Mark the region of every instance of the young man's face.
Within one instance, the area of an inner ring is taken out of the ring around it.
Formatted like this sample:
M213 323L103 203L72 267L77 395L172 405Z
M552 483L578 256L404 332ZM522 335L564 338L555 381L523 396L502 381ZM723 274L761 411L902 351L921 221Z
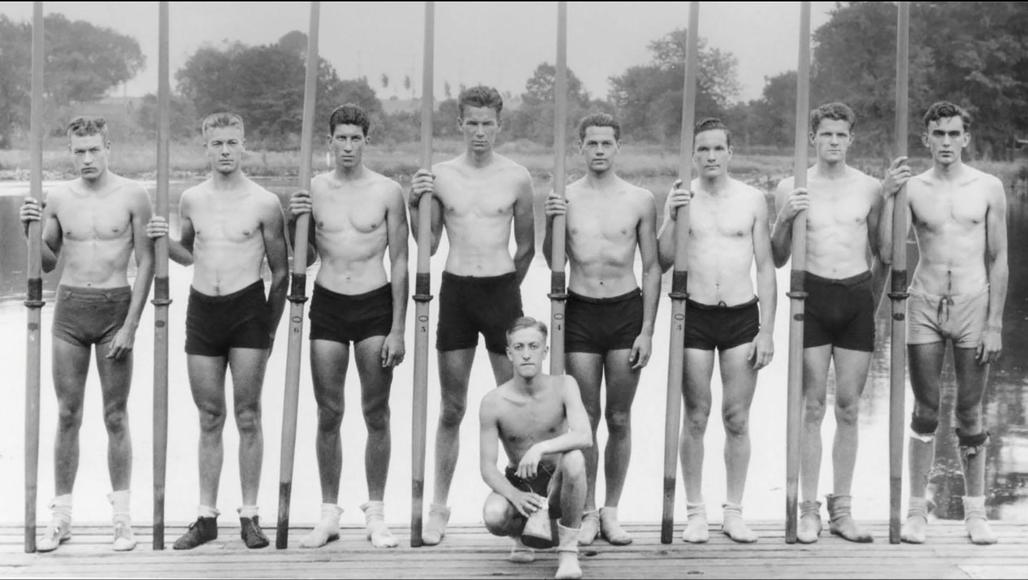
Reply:
M367 141L361 126L348 124L338 124L331 136L330 147L335 157L336 168L349 169L360 166L362 159L363 148Z
M500 128L498 114L496 110L490 107L480 107L466 106L461 117L458 121L458 127L461 131L464 139L467 151L477 153L484 153L490 151L493 147L495 140Z
M727 135L723 129L712 129L700 133L695 136L694 154L693 161L700 176L706 178L715 178L727 174L728 163L732 156L732 149L728 144Z
M849 122L844 120L828 119L822 119L810 135L810 139L815 148L818 159L829 163L845 163L847 149L852 143L852 136Z
M546 343L546 336L538 329L529 327L520 329L510 334L508 339L507 354L512 363L514 372L522 378L529 379L539 375L543 372L542 364L548 352L548 347Z
M81 136L71 135L69 139L69 149L72 155L75 168L81 178L87 181L94 181L100 178L108 169L108 157L110 150L110 143L105 141L104 136L100 134Z
M934 121L930 121L923 138L924 145L929 148L934 162L943 166L947 166L957 162L961 159L962 150L968 146L970 138L970 134L964 130L963 121L960 116L942 118Z
M588 170L593 173L601 174L612 169L614 164L614 159L620 151L620 144L615 135L614 127L591 126L586 128L584 139L580 143L581 152L586 162Z
M240 169L243 155L245 151L243 133L239 127L220 127L209 129L206 134L205 141L206 152L212 168L224 175L228 175Z

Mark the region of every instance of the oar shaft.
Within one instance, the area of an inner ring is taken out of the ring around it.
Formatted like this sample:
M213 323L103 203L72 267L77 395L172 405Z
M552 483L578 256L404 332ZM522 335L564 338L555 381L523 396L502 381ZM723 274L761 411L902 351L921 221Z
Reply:
M164 524L168 422L168 309L170 302L168 262L169 256L167 237L160 237L155 240L155 271L153 304L155 309L153 389L153 535L152 546L154 550L164 550ZM158 33L159 48L158 59L158 122L156 215L168 220L169 214L170 75L169 70L169 2L159 2Z
M806 253L806 212L802 211L793 219L792 229L790 302L790 327L787 406L786 543L795 543L797 539L797 520L800 459L800 426L802 413L804 316L806 294L804 284ZM810 2L802 2L799 37L794 164L794 188L806 187L807 180L808 150L807 142L809 129L810 9Z
M27 290L25 304L28 310L27 316L25 432L25 499L24 548L26 553L36 552L36 510L39 445L41 358L40 329L42 300L41 231L40 221L29 222L28 236ZM33 13L31 63L30 157L31 161L30 195L42 205L43 98L44 30L42 2L33 2Z
M551 290L549 294L551 301L551 323L550 374L559 375L565 373L565 355L564 342L565 338L566 276L565 269L566 247L566 221L564 216L557 216L552 219L551 236L552 251L551 260ZM566 2L558 2L556 75L555 80L554 148L555 154L553 180L554 193L562 198L565 197L566 183L567 103L567 9Z
M306 299L306 268L310 215L305 213L296 220L293 260L288 299L290 303L288 345L283 412L283 424L281 438L281 452L278 519L277 524L276 549L288 548L289 518L297 422L300 370L302 350L303 312ZM313 133L319 60L318 49L320 2L311 2L306 62L303 115L301 132L300 187L309 192L312 172Z
M430 302L432 298L430 276L432 195L426 194L420 198L418 206L417 271L415 283L415 349L412 415L412 501L410 546L417 547L423 546L424 482L427 430L427 385L428 377ZM425 2L421 126L421 147L420 164L422 168L431 169L432 161L434 67L434 2Z
M907 194L905 186L895 197L893 220L893 249L890 297L892 308L889 435L890 543L900 544L900 521L902 482L903 437L906 353L905 348L906 323L905 318L905 306L907 294ZM897 156L907 156L908 117L909 3L900 1L897 20L896 103L895 148Z
M673 540L674 514L682 404L683 400L684 360L684 345L688 275L687 249L690 219L689 206L677 209L675 235L675 257L671 291L672 311L671 315L666 403L662 516L661 523L661 543L670 544ZM699 22L699 1L690 2L687 46L684 78L679 177L683 183L683 188L689 188L691 182L696 96L696 80L698 72Z

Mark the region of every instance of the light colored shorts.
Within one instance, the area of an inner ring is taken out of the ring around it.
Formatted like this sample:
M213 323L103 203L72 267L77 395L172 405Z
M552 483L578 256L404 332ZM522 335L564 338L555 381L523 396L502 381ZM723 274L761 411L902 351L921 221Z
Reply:
M957 348L977 348L987 322L989 299L989 288L987 286L977 293L946 296L929 294L917 289L910 288L907 304L907 344L914 345L942 342L949 338Z

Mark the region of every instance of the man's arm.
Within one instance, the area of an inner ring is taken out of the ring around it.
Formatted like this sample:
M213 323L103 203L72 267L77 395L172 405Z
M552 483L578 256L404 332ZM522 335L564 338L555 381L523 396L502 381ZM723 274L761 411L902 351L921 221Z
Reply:
M297 220L299 216L305 214L309 216L308 236L307 245L306 266L310 267L317 259L317 243L316 228L313 213L311 191L298 191L291 196L289 205L290 213L287 223L288 227L288 238L287 243L289 247L295 246ZM311 186L312 190L316 185L312 182Z
M496 391L492 391L483 398L480 407L480 472L483 480L493 491L507 499L523 515L527 517L532 508L542 507L532 505L534 494L522 491L514 487L500 471L497 466L499 432L497 411L495 407Z
M285 238L285 222L283 213L277 197L273 194L268 193L265 203L264 214L262 221L262 233L265 249L265 253L272 276L271 285L267 300L269 310L268 331L273 341L275 336L281 316L284 310L286 297L288 290L288 251Z
M805 188L792 192L793 178L786 178L779 183L775 192L775 199L776 219L771 237L771 249L775 267L781 267L785 265L791 256L792 228L796 214L809 208L809 197Z
M659 301L662 271L659 263L656 232L656 215L655 200L650 192L642 191L643 207L636 233L642 264L643 325L640 334L636 339L631 352L629 362L633 364L633 368L641 368L647 364L652 353L652 340Z
M519 477L530 479L536 476L539 463L544 456L550 454L559 454L574 450L586 449L593 445L590 423L581 399L579 388L576 380L570 375L551 376L552 381L562 381L561 389L568 429L565 433L544 441L537 442L528 449L520 459L516 472Z
M777 300L777 292L775 266L771 253L771 246L766 202L762 192L756 191L754 207L755 219L752 233L757 279L757 292L760 314L760 329L753 345L753 351L750 356L754 361L754 367L758 369L770 363L773 356L773 337Z
M688 189L682 189L682 181L677 179L666 197L663 224L657 236L658 242L658 261L661 271L665 272L674 265L676 249L676 225L679 208L686 206L690 203L692 194Z
M396 183L389 193L386 218L387 232L387 241L391 269L390 280L393 302L393 319L390 333L384 342L381 355L383 367L391 367L400 363L403 359L405 352L404 338L405 332L405 322L409 289L408 256L408 238L409 234L402 190Z
M903 240L893 240L893 232L895 201L895 196L903 186L907 184L911 176L911 169L906 163L907 157L897 157L887 170L885 178L882 183L883 202L878 223L878 253L880 260L885 268L892 264L893 248L894 243L905 244L905 235ZM903 232L909 232L911 211L907 211L907 226ZM908 205L908 210L913 207Z
M410 225L411 231L417 244L420 228L420 207L419 203L422 195L432 194L431 213L430 221L431 225L430 247L431 251L430 255L435 255L441 238L443 223L442 203L435 194L435 188L434 184L435 178L434 174L427 170L423 169L417 172L412 180L412 185L408 205L410 212Z
M548 267L553 268L552 260L553 236L553 221L558 215L566 218L567 203L566 199L562 198L552 192L547 197L546 203L544 208L545 214L545 224L543 244L543 248L544 258ZM565 249L568 237L566 229L565 231ZM565 265L567 261L566 251L565 253Z
M989 191L989 203L986 219L986 238L987 242L986 261L989 283L989 299L987 324L978 353L979 363L984 364L996 360L999 356L1002 345L1001 339L1004 307L1006 298L1009 273L1007 250L1006 209L1006 196L1001 182L997 179Z
M42 243L40 247L42 271L46 273L53 271L57 265L60 251L63 244L63 230L56 214L57 204L51 204L43 206L41 226Z
M534 209L533 204L534 192L530 175L527 169L523 169L524 174L520 184L518 194L514 205L513 228L516 247L513 259L515 267L517 283L521 284L527 273L535 253Z
M143 187L136 187L136 191L132 195L130 213L133 252L137 266L137 272L127 315L121 328L116 334L109 347L106 358L120 359L133 348L135 333L151 287L154 271L154 256L153 243L145 231L152 215L152 209L149 197Z

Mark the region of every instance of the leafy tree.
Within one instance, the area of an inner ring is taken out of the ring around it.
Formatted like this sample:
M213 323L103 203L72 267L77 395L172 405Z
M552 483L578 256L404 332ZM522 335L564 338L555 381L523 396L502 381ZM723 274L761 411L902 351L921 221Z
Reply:
M383 90L387 89L389 85L389 81L390 81L389 77L386 73L382 73L380 80Z
M170 99L170 125L172 138L181 139L193 137L199 133L199 127L196 121L197 116L196 111L191 101L179 95L172 95ZM147 94L143 98L139 107L135 114L139 126L145 131L148 138L156 138L158 122L158 99L156 94Z
M54 130L60 130L60 120L53 112L68 105L99 100L111 89L133 78L144 65L145 59L137 41L131 37L82 21L70 21L63 14L55 13L44 16L45 37L44 42L46 56L44 82L44 97L48 111L46 118L55 125ZM0 147L9 147L14 130L28 128L30 108L31 48L31 23L15 23L5 16L0 16Z
M653 54L653 61L648 65L631 67L622 74L610 78L611 89L609 96L617 111L623 126L623 133L641 140L671 142L679 138L681 122L687 30L677 29L650 43L649 48ZM723 115L729 102L739 91L736 69L737 61L731 53L707 47L706 41L702 37L699 41L696 117Z
M544 62L537 66L533 74L526 82L526 92L522 94L522 106L512 113L509 120L510 132L513 138L527 139L548 145L553 144L554 129L556 66ZM588 93L583 89L581 81L569 67L567 71L568 106L567 119L569 141L573 141L573 129L581 117L590 109L591 103Z

